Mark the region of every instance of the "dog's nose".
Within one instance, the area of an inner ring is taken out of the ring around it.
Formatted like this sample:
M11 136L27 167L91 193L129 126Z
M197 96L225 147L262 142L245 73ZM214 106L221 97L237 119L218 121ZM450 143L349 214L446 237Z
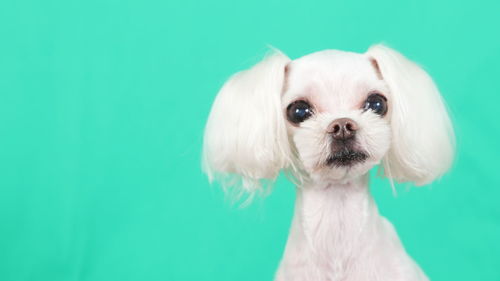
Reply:
M329 126L328 131L332 136L334 139L339 140L344 140L349 139L354 137L357 130L358 130L358 126L356 122L353 120L349 118L341 118L334 120Z

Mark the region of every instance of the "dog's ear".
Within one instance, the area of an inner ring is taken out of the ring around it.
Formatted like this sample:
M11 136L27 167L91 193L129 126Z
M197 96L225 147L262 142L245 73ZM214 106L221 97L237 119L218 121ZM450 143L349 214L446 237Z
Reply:
M241 185L245 191L253 192L261 187L261 180L274 180L281 169L290 164L289 158L291 154L281 104L281 96L285 81L285 70L290 58L277 51L250 69L237 73L228 80L219 92L214 102L205 130L203 155L204 169L211 181L214 177L222 181L223 185Z
M440 176L449 169L453 160L455 141L453 129L445 105L439 92L431 77L420 67L397 52L387 47L380 45L374 45L366 53L381 77L386 83L390 91L389 96L390 119L392 134L392 146L383 161L385 176L390 177L399 182L412 182L418 185L428 184Z

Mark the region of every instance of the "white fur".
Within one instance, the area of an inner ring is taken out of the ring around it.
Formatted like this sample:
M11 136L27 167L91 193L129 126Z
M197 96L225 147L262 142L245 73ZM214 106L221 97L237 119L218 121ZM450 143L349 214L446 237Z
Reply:
M223 86L214 103L206 128L204 143L204 167L211 180L216 175L229 186L239 186L252 194L261 187L262 180L274 180L281 169L290 172L297 181L297 201L289 239L275 280L341 280L345 281L364 280L376 281L427 280L425 274L406 253L392 225L379 214L368 188L368 171L377 164L383 164L385 177L401 182L412 182L418 185L429 183L444 173L451 166L454 150L453 130L445 107L437 88L425 71L395 51L383 46L378 45L370 48L366 54L329 50L314 53L292 61L279 51L250 69L236 74ZM356 132L356 146L368 154L367 160L349 166L333 166L324 164L336 144L327 131L330 124L338 118L349 118L356 122L359 128ZM297 125L289 122L286 117L286 107L297 99L310 101L314 113L309 119ZM387 97L389 111L384 117L361 109L369 93L378 92Z
M241 177L243 188L247 191L251 192L260 187L260 179L274 179L280 170L288 166L290 154L290 150L287 138L285 121L282 116L281 107L281 94L283 87L285 66L291 60L281 53L276 53L250 69L236 74L226 83L220 91L213 105L210 117L207 123L204 141L204 167L211 180L219 173L223 173L221 180L230 179L225 185L232 185L239 184L234 181Z
M393 134L393 144L384 162L386 170L390 166L391 177L400 182L411 181L418 185L430 183L437 177L443 174L450 166L453 159L454 149L454 139L453 129L442 99L436 86L425 71L398 53L386 47L378 45L369 49L367 55L376 60L383 77L387 84L392 96L392 109L391 122Z

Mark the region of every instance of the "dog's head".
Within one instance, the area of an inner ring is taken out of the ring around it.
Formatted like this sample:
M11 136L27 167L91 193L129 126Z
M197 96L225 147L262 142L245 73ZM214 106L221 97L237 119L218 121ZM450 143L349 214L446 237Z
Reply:
M236 74L223 86L215 101L206 128L204 143L204 159L205 169L210 177L217 175L238 177L247 191L255 191L262 179L274 179L282 168L291 171L300 180L344 182L364 174L376 164L382 163L385 176L400 182L412 182L418 185L426 184L443 174L451 166L454 150L453 130L445 106L433 81L424 70L395 51L383 46L376 45L363 54L331 50L317 52L292 61L279 51L250 69Z

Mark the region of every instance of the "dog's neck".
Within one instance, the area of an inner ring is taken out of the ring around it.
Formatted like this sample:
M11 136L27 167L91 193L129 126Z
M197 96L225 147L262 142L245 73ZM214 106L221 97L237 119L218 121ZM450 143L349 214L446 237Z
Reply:
M339 267L344 262L348 262L351 257L359 256L365 249L371 245L379 215L376 205L370 194L368 186L368 174L343 184L313 182L297 188L297 197L294 218L286 252L296 257L306 252L310 254L304 256L314 257L314 263L318 265L331 266L327 264L333 259L339 262Z

